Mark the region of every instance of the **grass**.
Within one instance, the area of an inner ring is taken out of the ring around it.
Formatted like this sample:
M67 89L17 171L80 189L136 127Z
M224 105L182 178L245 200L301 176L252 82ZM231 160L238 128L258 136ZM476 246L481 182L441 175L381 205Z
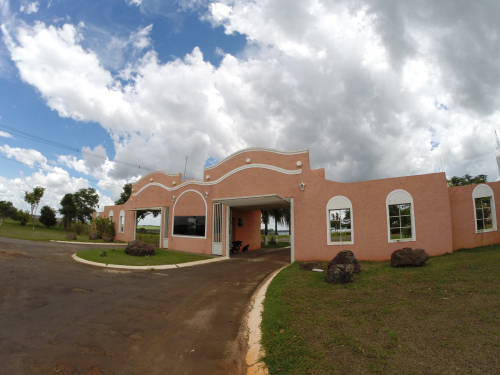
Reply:
M500 365L500 245L458 251L429 259L423 268L391 268L388 262L361 262L362 271L349 285L332 285L325 282L325 273L301 271L297 262L282 270L270 284L264 303L262 327L262 343L266 353L264 360L271 374L418 374L468 373L475 374L496 373Z
M136 238L137 240L141 240L147 243L153 244L157 243L159 246L160 242L160 236L158 235L150 234L146 234L136 233Z
M64 238L68 233L58 226L47 229L39 223L35 223L35 231L30 223L26 224L26 226L21 226L15 221L6 220L0 227L0 236L11 238L21 239L35 241L48 241L52 240L65 241L70 241ZM73 242L96 242L100 243L106 241L100 240L89 240L88 234L77 235L77 239Z
M109 264L135 266L155 266L162 265L177 264L208 259L210 259L210 257L193 254L189 254L160 249L155 249L156 255L147 257L138 257L125 254L124 249L92 249L90 250L84 250L77 253L77 256L83 259L95 262ZM101 253L106 250L106 256L102 258Z
M143 229L147 230L160 231L160 226L144 225L139 225L138 224L137 229Z
M280 248L287 247L291 245L289 242L281 241L277 243L273 242L268 242L267 246L266 244L265 246L264 242L261 242L261 248Z

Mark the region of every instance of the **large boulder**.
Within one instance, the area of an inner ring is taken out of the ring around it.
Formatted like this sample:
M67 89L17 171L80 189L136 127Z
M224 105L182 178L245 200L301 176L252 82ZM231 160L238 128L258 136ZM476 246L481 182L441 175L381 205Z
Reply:
M346 265L351 264L354 268L354 273L359 273L361 269L361 266L352 252L352 251L347 250L343 250L338 253L328 264L327 269L329 269L335 265L341 264L345 266Z
M69 234L65 236L65 239L72 240L76 240L77 238L76 234Z
M344 284L348 283L353 282L354 278L355 268L352 264L336 264L331 267L327 270L326 277L326 282L333 284Z
M135 240L128 243L127 247L124 249L125 253L130 255L137 256L155 255L154 245L148 244L143 241L139 240Z
M348 250L343 250L338 253L335 258L334 258L328 263L326 277L326 281L333 284L344 284L352 282L354 279L354 274L360 272L361 266L352 252Z
M417 249L413 250L407 247L407 248L400 249L393 252L391 256L391 267L418 267L423 266L428 259L429 259L429 255L422 249Z
M324 269L324 267L322 262L301 262L299 266L300 269L302 270L311 271L314 269Z
M112 236L107 235L103 235L102 239L107 242L112 242L114 237Z
M89 235L89 240L97 240L98 238L98 237L97 233L93 232L92 231Z

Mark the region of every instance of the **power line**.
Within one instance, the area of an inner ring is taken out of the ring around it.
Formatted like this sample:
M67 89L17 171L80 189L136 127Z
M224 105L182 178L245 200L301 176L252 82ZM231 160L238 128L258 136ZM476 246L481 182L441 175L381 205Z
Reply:
M106 183L99 180L92 179L76 176L69 174L55 171L45 168L30 164L11 159L0 155L0 159L1 158L14 162L25 165L31 167L44 170L53 173L59 174L76 178L85 179L83 180L98 182L102 184L122 187L124 186L110 183Z
M0 128L7 130L17 136L45 144L55 147L57 147L75 152L81 153L81 154L96 158L103 160L108 160L113 163L118 164L124 165L130 167L136 168L150 172L152 169L143 166L137 165L132 164L124 161L116 160L111 161L106 157L99 156L83 150L66 145L61 143L46 139L30 133L16 129L6 125L0 124Z

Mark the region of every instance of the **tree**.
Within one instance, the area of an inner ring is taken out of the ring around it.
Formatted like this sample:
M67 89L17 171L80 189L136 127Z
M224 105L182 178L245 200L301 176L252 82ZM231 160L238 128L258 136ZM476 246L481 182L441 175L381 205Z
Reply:
M73 194L74 202L76 206L77 210L76 216L77 220L84 224L88 221L92 221L92 213L94 212L99 201L99 197L94 188L83 188Z
M261 210L261 222L263 223L265 227L264 232L264 244L267 245L268 241L267 237L268 235L268 229L269 221L271 214L271 210L267 209L265 210Z
M447 180L449 188L450 187L461 186L474 184L485 183L487 182L487 175L481 174L474 177L471 176L467 174L461 177L457 177L455 176L448 180Z
M51 226L56 226L57 222L55 210L46 205L41 208L39 220L48 230Z
M74 195L70 193L65 194L60 203L61 207L59 211L63 216L62 222L65 229L69 230L73 221L77 215L77 207L74 199Z
M31 219L33 226L33 231L34 229L34 216L36 215L36 211L40 202L40 201L44 194L45 188L40 186L38 186L33 189L33 192L25 192L25 196L24 200L31 205Z
M8 218L15 219L17 211L16 209L10 201L0 201L0 217L1 221L0 222L0 227L5 219Z
M275 242L278 243L278 231L277 226L278 228L278 223L283 223L285 217L285 213L286 209L272 209L271 211L271 215L273 216L275 224L274 234L275 236Z
M130 183L128 183L123 186L123 192L120 194L120 198L116 201L115 200L115 205L121 205L127 202L132 192L132 184Z

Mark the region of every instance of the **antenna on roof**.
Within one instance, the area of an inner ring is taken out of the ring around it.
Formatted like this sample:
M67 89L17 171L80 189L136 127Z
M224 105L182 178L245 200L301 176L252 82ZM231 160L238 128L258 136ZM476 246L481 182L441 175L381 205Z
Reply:
M183 180L187 179L186 178L186 172L187 164L188 156L186 156L185 167L184 173L183 176Z

